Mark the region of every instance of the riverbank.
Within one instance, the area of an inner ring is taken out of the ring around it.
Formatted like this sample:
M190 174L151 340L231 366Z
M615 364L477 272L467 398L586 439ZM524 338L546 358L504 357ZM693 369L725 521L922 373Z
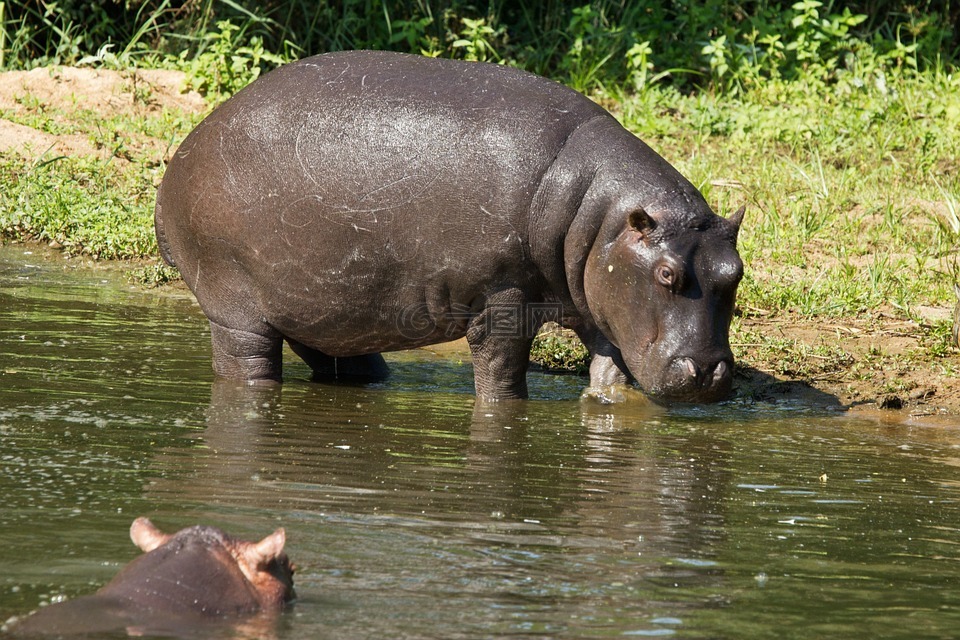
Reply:
M944 76L909 80L890 78L884 84L812 95L795 86L771 85L764 93L721 101L707 95L683 96L667 90L651 90L635 96L599 96L599 100L693 181L723 216L745 202L749 209L739 245L747 267L731 337L739 365L737 387L740 400L877 411L898 420L924 421L940 415L960 414L960 354L949 342L960 206L957 159L960 155L960 84L954 77ZM180 72L53 67L0 74L0 230L4 242L36 242L55 249L62 255L118 260L144 285L166 282L172 274L160 266L152 226L152 205L165 163L176 146L211 107L199 94L184 91Z

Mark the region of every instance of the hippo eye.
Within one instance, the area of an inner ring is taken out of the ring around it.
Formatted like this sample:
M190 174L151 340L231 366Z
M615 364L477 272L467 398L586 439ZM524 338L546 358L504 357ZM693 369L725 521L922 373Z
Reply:
M672 290L674 289L677 281L676 273L673 268L665 264L661 264L655 268L655 278L659 284Z

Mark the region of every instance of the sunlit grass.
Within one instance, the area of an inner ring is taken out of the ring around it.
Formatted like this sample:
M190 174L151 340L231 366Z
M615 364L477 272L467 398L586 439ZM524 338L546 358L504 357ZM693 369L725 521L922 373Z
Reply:
M728 213L744 202L749 207L738 245L748 268L740 293L741 308L769 313L792 311L808 316L854 315L885 306L908 316L916 305L949 305L958 239L957 201L960 185L955 169L960 157L960 80L944 75L891 79L883 92L869 86L854 92L841 87L805 92L795 84L789 88L789 105L762 89L733 100L716 100L705 94L673 97L669 105L647 96L625 98L619 113L626 125L648 141L698 186L718 212ZM651 119L648 108L660 109L659 119Z

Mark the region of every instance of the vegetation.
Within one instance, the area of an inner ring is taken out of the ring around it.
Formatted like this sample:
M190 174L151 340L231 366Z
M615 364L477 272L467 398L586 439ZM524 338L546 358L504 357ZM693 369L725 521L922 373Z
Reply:
M552 324L543 328L534 341L530 353L531 360L546 370L567 371L583 375L587 374L589 370L589 355L586 349L572 331L562 329L558 325Z
M463 0L344 0L317 3L298 0L202 0L194 2L167 0L28 0L20 3L0 2L0 69L95 62L126 66L179 66L205 78L205 89L232 92L266 69L292 59L331 50L373 48L510 64L555 78L585 92L614 87L642 88L663 83L683 89L706 86L728 94L741 92L771 79L823 83L865 67L892 67L921 70L957 61L960 36L950 27L960 19L960 7L934 1L878 0L848 3L760 0L732 3L727 0L688 1L548 0L542 2L491 0L484 4Z
M864 375L893 365L881 351L853 363L841 340L811 345L780 337L764 337L749 323L773 318L827 322L838 318L868 326L882 316L913 323L925 357L948 376L957 371L942 359L951 352L947 317L929 318L926 308L952 306L960 223L960 81L957 71L960 37L951 27L960 20L960 6L931 0L836 3L806 0L788 2L708 0L704 3L600 0L575 2L368 0L310 3L287 0L174 2L170 0L30 0L16 5L0 2L0 68L21 69L61 64L92 65L123 70L152 67L184 70L189 85L205 94L211 106L283 61L331 49L377 48L516 65L553 77L592 96L687 175L721 214L749 205L739 247L748 267L741 289L733 340L780 374L816 362L832 371L845 367ZM113 161L92 158L0 155L0 235L14 239L33 238L104 258L151 257L157 253L151 225L153 194L163 168L154 150L135 141L148 136L174 146L202 115L149 111L114 121L80 110L58 114L24 94L17 109L0 113L3 118L50 132L88 135L96 148L111 150ZM551 335L543 341L543 366L583 366L562 341ZM152 266L140 276L151 282L167 281L171 273ZM910 355L896 354L896 366L911 366Z

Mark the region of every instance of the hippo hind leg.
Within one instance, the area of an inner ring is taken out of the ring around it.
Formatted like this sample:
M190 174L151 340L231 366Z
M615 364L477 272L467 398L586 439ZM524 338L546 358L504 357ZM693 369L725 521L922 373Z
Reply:
M282 375L282 340L280 336L267 336L246 331L229 328L210 321L212 345L213 367L216 374L220 377L258 382L280 382Z
M288 338L287 341L293 351L312 369L314 381L376 382L384 380L389 374L389 368L381 354L377 353L347 357L333 357L294 340Z

